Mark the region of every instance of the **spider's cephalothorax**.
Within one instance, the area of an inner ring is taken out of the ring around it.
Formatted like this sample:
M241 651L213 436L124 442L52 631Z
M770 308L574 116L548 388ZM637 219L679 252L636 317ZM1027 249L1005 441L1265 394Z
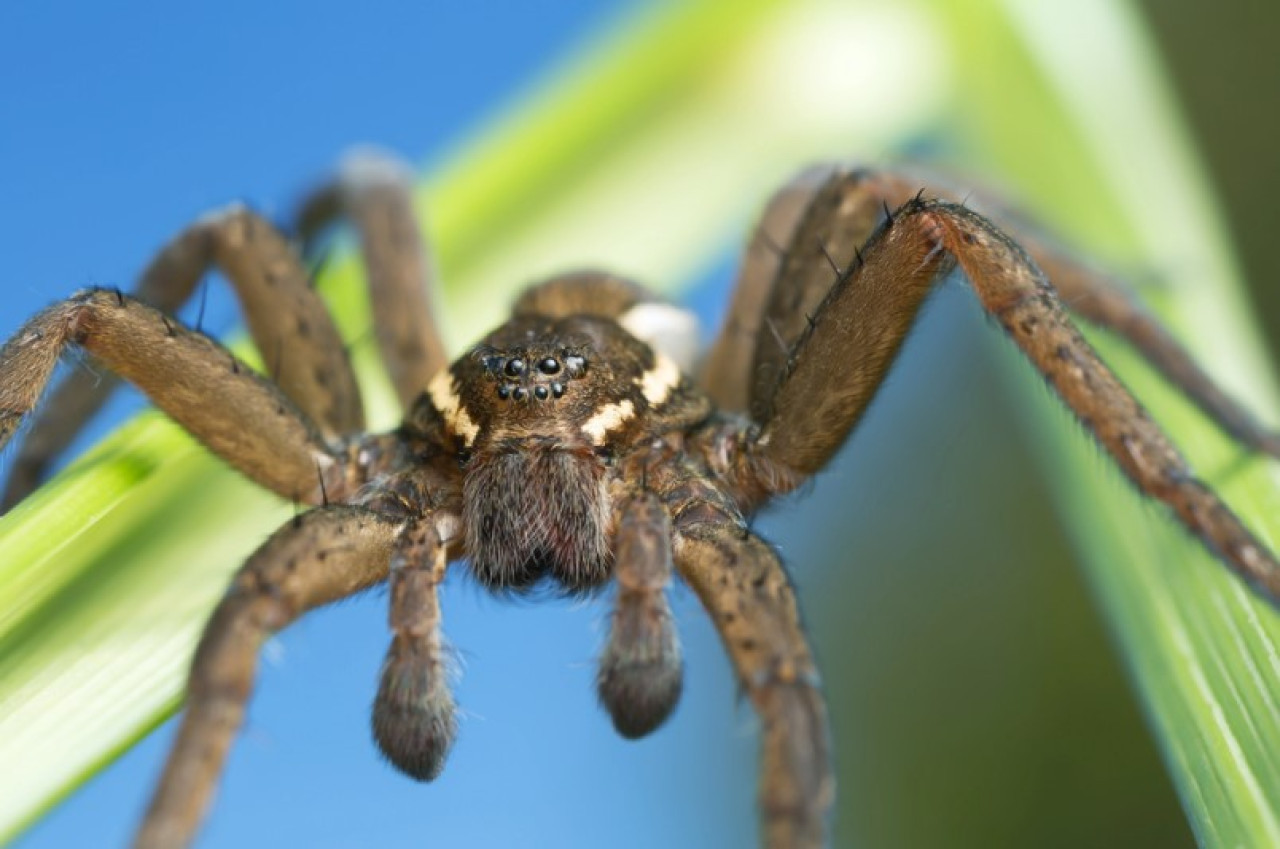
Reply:
M467 557L476 576L490 588L524 590L546 580L570 593L616 582L613 618L596 675L598 694L620 734L643 737L668 718L681 692L681 659L665 589L674 573L696 592L721 635L744 692L762 719L761 809L763 842L772 849L822 846L833 792L824 703L791 586L776 553L749 528L749 513L823 468L858 421L890 367L926 295L954 268L962 271L982 303L1139 490L1169 506L1179 522L1266 598L1280 600L1280 563L1203 483L1066 317L1059 294L1083 317L1120 333L1229 433L1253 449L1280 457L1280 440L1222 394L1160 327L1108 280L1024 227L1018 243L946 191L928 198L920 180L860 169L822 167L806 171L771 200L748 251L724 328L700 369L694 370L690 319L625 280L598 272L562 275L521 295L510 320L449 366L426 297L427 266L402 169L367 157L310 200L301 217L304 241L339 211L351 215L360 230L379 347L407 417L391 434L365 434L359 390L332 321L287 242L266 222L241 207L202 219L163 249L133 294L88 289L38 314L0 350L0 446L36 404L64 348L78 345L109 370L107 379L77 371L51 400L19 452L4 500L19 500L112 388L111 374L127 378L228 464L272 492L314 506L275 532L242 567L205 629L192 663L183 722L136 842L145 848L186 846L198 826L248 699L260 641L307 611L383 581L389 583L391 639L373 711L374 736L389 761L424 781L439 773L458 728L445 663L438 590L450 561ZM287 351L269 382L216 343L170 318L211 264L223 269L244 305L259 350Z
M706 418L711 404L686 380L673 360L636 338L611 317L578 314L557 317L558 304L541 304L543 312L514 317L433 379L405 423L413 438L454 446L464 467L462 502L467 552L474 574L489 587L527 589L546 576L570 592L600 586L611 574L614 492L620 484L618 457L652 437L689 428ZM583 276L572 288L588 289L607 284ZM546 287L552 293L566 289L559 281Z

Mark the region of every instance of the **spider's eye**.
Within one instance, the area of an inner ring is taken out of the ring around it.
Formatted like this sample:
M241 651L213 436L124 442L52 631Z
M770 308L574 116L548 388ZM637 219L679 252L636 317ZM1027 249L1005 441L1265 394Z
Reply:
M513 377L519 377L524 373L526 365L523 359L516 357L507 361L504 370L507 375Z
M586 369L586 359L580 355L572 354L565 357L565 366L567 371L572 378L581 375Z
M545 400L549 397L549 392L546 386L539 385L534 388L534 395L539 400Z
M510 387L506 384L498 384L497 391L498 397L503 400L507 400L510 395Z
M524 387L518 386L512 390L512 396L515 401L523 401L527 396L527 391Z
M539 371L546 375L553 375L559 372L560 368L560 364L558 360L553 357L547 357L539 361L538 366Z
M551 391L555 398L559 398L563 396L565 389L562 383L557 382L553 382L550 387Z

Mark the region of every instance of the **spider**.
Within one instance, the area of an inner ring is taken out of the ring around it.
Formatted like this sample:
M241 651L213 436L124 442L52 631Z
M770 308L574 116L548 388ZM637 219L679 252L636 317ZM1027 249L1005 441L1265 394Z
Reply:
M696 366L692 319L631 281L596 270L561 275L532 286L515 302L511 317L450 364L430 310L426 254L410 204L407 171L390 160L365 156L304 204L298 228L305 242L339 216L351 217L360 232L381 355L406 415L389 433L365 433L360 393L338 335L288 240L257 214L239 206L199 220L160 251L133 293L90 288L35 315L0 351L0 446L35 408L63 351L74 345L132 384L230 466L276 494L310 506L270 536L239 570L206 627L193 658L180 729L135 841L138 847L184 847L195 836L251 693L259 647L267 636L312 609L386 581L389 585L391 639L372 712L373 736L388 761L423 782L439 775L458 730L437 594L449 563L465 559L470 575L496 593L523 594L547 585L574 595L617 583L611 622L595 680L599 698L620 735L638 739L663 725L680 697L683 668L666 589L676 575L693 589L720 633L742 688L761 719L761 842L772 849L825 846L834 787L824 697L790 582L777 553L748 524L754 512L819 472L844 442L879 388L928 294L957 267L996 320L1140 491L1166 504L1189 531L1269 600L1280 600L1280 564L1203 482L1079 334L1062 306L1121 334L1231 435L1250 448L1280 457L1280 440L1217 389L1170 337L1117 287L996 204L987 207L1019 233L1018 242L945 187L922 191L919 177L839 165L805 170L770 199L746 252L726 321L709 353ZM212 265L232 281L258 349L280 352L271 380L254 372L218 343L170 318ZM76 375L49 400L17 455L4 504L19 501L114 384Z

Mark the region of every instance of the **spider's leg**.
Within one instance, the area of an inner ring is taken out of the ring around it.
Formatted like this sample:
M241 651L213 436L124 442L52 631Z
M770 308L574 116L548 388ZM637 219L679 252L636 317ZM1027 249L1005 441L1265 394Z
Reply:
M113 290L86 290L33 316L0 350L0 448L9 439L36 404L66 346L76 344L116 374L135 384L162 410L215 453L252 480L287 498L319 504L328 495L339 499L345 496L347 459L326 442L309 419L274 384L256 374L213 339L185 327L161 311Z
M183 716L165 768L134 842L139 849L171 849L188 845L207 807L231 743L241 723L252 688L258 651L266 638L311 609L341 599L383 580L402 524L355 506L322 507L297 517L274 533L244 564L206 626L192 662Z
M769 200L745 248L725 319L699 371L698 382L719 410L744 413L749 411L753 388L753 360L762 335L772 332L765 326L765 313L773 294L779 272L798 226L815 195L835 171L835 166L822 165L806 170L780 189ZM855 235L849 240L859 244L869 237L877 221L870 217L863 233Z
M389 623L394 634L384 662L372 718L374 738L387 759L405 774L422 781L433 780L440 772L457 732L454 701L449 687L446 655L440 625L442 619L437 590L444 579L448 560L445 533L448 518L428 514L413 520L397 542L391 559Z
M1018 242L1049 280L1063 306L1078 317L1120 336L1226 432L1249 448L1280 457L1280 435L1261 424L1254 415L1216 384L1177 339L1133 297L1120 280L1091 264L1046 234L1043 229L1002 199L984 191L963 193L944 178L877 171L866 173L866 183L894 209L909 200L926 184L936 197L966 204L992 219Z
M1001 324L1064 401L1140 490L1170 506L1183 524L1228 565L1273 600L1280 600L1280 564L1213 492L1193 475L1179 452L1072 325L1048 281L1023 250L987 220L964 206L945 201L911 200L861 250L861 259L839 278L785 353L772 391L761 400L759 437L750 443L743 481L755 476L754 493L760 497L781 469L797 478L813 474L826 463L861 416L884 377L929 291L958 263L985 309ZM846 178L835 177L818 195L798 230L782 272L800 279L820 273L830 232L837 231Z
M412 173L407 165L385 154L362 150L347 157L335 182L321 187L305 199L297 215L297 229L306 247L338 216L349 215L358 231L369 290L375 332L383 362L404 410L408 410L448 360L434 316L431 292L433 274L429 252L414 211Z
M345 436L363 430L363 412L360 394L341 339L321 299L308 285L307 275L288 243L263 218L239 205L205 217L175 237L146 268L134 294L137 299L170 315L188 300L209 268L216 265L232 283L254 340L277 386L328 436ZM38 485L50 461L69 443L116 386L116 376L79 369L70 374L47 402L16 457L3 501L6 510Z
M728 518L711 519L695 508L676 520L675 561L679 573L696 592L720 633L743 688L763 723L760 804L765 845L773 849L813 849L826 845L827 815L835 795L825 705L790 582L774 550L740 524Z
M596 685L601 702L609 712L617 732L630 739L642 737L657 729L668 717L678 702L682 688L682 666L679 643L665 591L672 574L671 534L670 520L660 501L651 493L640 493L627 499L620 507L614 543L614 576L619 586L608 639L601 659Z
M1280 435L1260 423L1253 414L1220 388L1196 362L1178 340L1119 284L1105 273L1089 265L1031 229L1020 227L1012 232L1049 279L1067 309L1089 322L1116 333L1124 339L1228 434L1249 448L1280 458Z
M897 209L927 188L929 195L978 208L1011 233L1047 276L1067 310L1122 337L1227 433L1252 449L1280 457L1280 435L1260 424L1249 411L1219 388L1176 339L1129 294L1120 282L1074 255L1001 200L985 192L966 192L944 176L848 168L845 187L836 200L843 207L825 235L823 264L811 266L802 278L779 273L792 245L805 252L815 246L793 242L796 230L822 185L838 170L829 164L805 171L771 198L746 250L725 322L704 365L700 382L720 409L751 413L758 419L793 343L837 277L827 273L834 262L841 271L857 261L856 251L884 220L883 209Z

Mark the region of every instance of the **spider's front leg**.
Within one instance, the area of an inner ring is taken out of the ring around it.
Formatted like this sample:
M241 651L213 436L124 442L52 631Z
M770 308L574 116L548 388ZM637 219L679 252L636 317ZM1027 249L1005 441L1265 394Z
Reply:
M113 372L135 384L163 411L212 451L254 481L287 498L312 503L322 502L326 477L329 494L338 494L346 484L346 458L325 440L308 417L272 383L259 376L217 342L185 327L164 313L116 291L86 290L37 314L0 349L0 447L10 438L37 402L66 346L77 344Z
M1023 249L981 215L950 201L913 199L895 211L864 245L860 235L877 196L865 190L863 174L834 172L813 196L784 253L770 297L773 304L820 295L813 312L790 316L794 332L783 326L773 347L762 337L757 348L757 383L751 396L751 412L760 430L738 458L737 479L749 504L771 496L777 481L798 481L824 467L863 413L883 379L929 292L956 266L965 273L985 310L998 321L1079 419L1142 492L1169 505L1181 522L1224 562L1272 601L1280 601L1280 564L1228 508L1189 468L1182 456L1071 323L1050 283Z
M309 284L306 272L288 244L262 217L239 205L207 215L177 235L157 255L144 272L132 297L115 299L120 309L139 302L165 315L135 309L108 339L100 326L111 321L110 298L82 295L67 304L82 304L74 328L51 327L39 338L50 344L61 335L67 342L79 342L111 371L101 375L78 368L54 391L19 449L3 498L4 510L18 502L39 483L51 459L60 453L117 386L118 376L135 379L115 367L131 347L169 361L192 355L178 342L165 347L150 344L150 329L168 321L167 336L187 338L170 316L190 298L210 267L220 268L231 283L257 347L272 372L272 381L323 437L343 437L363 430L363 404L342 341L321 299ZM40 331L32 322L14 341ZM217 380L206 385L214 393L225 381ZM164 362L155 362L155 372L166 371ZM208 376L190 374L187 384ZM216 417L216 412L201 411L200 416ZM85 310L99 315L90 320Z
M253 682L258 651L265 638L311 609L348 596L383 580L404 522L359 507L333 506L315 509L292 520L267 540L243 566L206 627L192 663L183 718L163 773L134 843L138 849L171 849L189 844L204 814L235 732L240 727Z

